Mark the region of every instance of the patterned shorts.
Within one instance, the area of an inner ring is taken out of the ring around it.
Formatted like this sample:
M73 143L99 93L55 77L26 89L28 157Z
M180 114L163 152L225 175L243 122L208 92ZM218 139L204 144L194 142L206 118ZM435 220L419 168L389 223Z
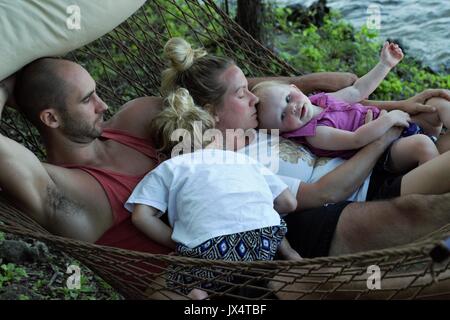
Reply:
M216 237L208 240L198 246L193 248L189 248L181 244L177 244L176 250L179 255L192 258L197 258L211 260L246 261L273 260L279 245L287 231L286 222L281 219L280 225L262 228L249 231ZM239 281L235 276L227 275L228 270L217 268L187 267L171 265L169 268L167 286L172 289L187 294L194 288L201 288L216 291L222 291L229 286L220 282L235 283Z

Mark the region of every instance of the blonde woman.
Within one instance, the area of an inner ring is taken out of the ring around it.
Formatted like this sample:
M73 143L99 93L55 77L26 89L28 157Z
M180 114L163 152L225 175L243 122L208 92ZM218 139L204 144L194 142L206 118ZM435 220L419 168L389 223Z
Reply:
M415 194L441 194L450 192L450 151L440 155L406 174L399 181L384 177L370 176L373 167L389 145L399 136L401 130L392 127L385 135L363 148L347 161L334 157L326 166L314 167L304 160L308 157L299 157L299 162L294 165L280 159L279 169L284 170L283 174L297 179L297 183L291 183L291 190L297 199L297 210L303 210L302 214L289 214L285 219L290 231L287 236L292 247L303 257L310 257L334 255L388 247L407 243L433 231L450 221L448 194L438 197L423 197ZM258 99L249 89L249 83L241 69L230 59L207 54L203 51L194 49L184 39L174 38L166 43L165 51L169 64L168 68L163 75L163 91L167 92L177 87L184 87L188 89L196 104L208 111L214 119L216 127L226 134L226 129L252 129L258 126L256 107ZM425 106L425 102L434 97L441 97L450 100L449 90L429 90L403 101L395 102L375 102L375 106L389 108L395 106L403 108L405 112L416 113L423 109L431 110ZM368 190L377 190L382 184L387 184L387 188L394 188L399 197L391 201L363 202L366 198ZM440 209L429 204L437 199L443 199ZM439 140L450 142L450 135L448 134ZM349 197L360 202L354 203L346 201Z

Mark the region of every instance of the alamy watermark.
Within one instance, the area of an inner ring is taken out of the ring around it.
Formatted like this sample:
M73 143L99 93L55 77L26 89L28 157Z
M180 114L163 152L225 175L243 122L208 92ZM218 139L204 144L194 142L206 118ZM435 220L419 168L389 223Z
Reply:
M69 15L66 20L66 25L69 30L80 30L81 28L81 10L79 6L77 5L71 5L66 8L66 13Z
M372 265L367 268L367 274L369 274L369 276L366 282L367 288L370 290L380 290L381 288L381 271L379 266L375 265Z
M172 149L171 158L181 155L185 155L206 147L210 143L214 143L214 149L228 150L247 155L248 157L237 156L236 153L225 153L223 157L205 157L199 158L193 155L191 160L207 164L226 164L232 165L247 164L251 163L252 159L257 161L275 173L277 173L279 168L279 130L271 130L269 135L265 129L260 129L258 133L253 129L244 130L242 129L227 129L224 136L223 132L217 129L210 129L202 131L202 121L195 121L193 133L180 128L173 131L170 138L174 142L178 142Z
M380 30L381 28L381 10L379 5L377 4L370 4L367 9L366 13L370 16L367 17L366 25L368 29L373 29Z
M69 265L67 268L66 273L71 275L67 278L66 283L66 285L69 290L79 290L81 287L81 270L79 266L77 265Z

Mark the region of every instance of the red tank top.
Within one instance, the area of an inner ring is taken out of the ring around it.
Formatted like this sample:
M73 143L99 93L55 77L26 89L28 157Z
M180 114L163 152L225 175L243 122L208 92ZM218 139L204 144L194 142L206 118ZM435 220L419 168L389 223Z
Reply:
M105 191L109 200L114 219L113 226L106 231L96 242L96 244L121 248L158 254L168 254L171 250L151 240L133 225L131 219L131 213L124 208L124 204L137 184L146 175L134 176L119 173L104 169L89 166L71 165L67 165L63 167L80 169L86 172L92 176L98 181ZM148 140L134 136L124 131L109 129L104 129L100 139L110 139L132 148L154 160L159 164L162 159Z

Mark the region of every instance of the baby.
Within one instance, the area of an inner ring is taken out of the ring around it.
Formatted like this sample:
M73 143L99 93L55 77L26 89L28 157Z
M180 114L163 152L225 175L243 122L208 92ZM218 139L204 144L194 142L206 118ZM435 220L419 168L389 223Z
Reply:
M132 221L141 231L154 240L162 244L175 249L178 254L185 256L216 260L250 261L259 260L272 260L278 249L281 256L287 259L300 259L298 253L291 248L284 236L287 229L285 223L278 213L288 213L295 210L297 203L284 182L270 171L256 161L244 155L225 150L218 141L203 142L204 132L214 127L214 120L208 112L194 105L193 101L186 89L180 88L166 99L167 107L153 120L151 130L160 150L164 153L172 153L172 157L147 174L137 186L124 206L132 213ZM169 272L169 286L186 294L190 291L185 286L176 287L175 283L188 284L215 277L214 272L200 268L189 268L180 272ZM200 288L220 291L221 285L204 280ZM203 290L195 289L189 293L191 297L205 296ZM177 132L183 137L182 149L177 149L180 145L172 135ZM167 211L170 227L159 219ZM173 150L182 150L183 154L177 156ZM232 282L232 278L228 277L227 282ZM190 276L182 275L187 272Z
M382 49L379 63L370 71L351 86L333 93L321 93L306 97L296 86L276 81L268 81L257 84L251 91L260 98L257 108L260 128L271 129L279 129L282 136L307 145L313 153L319 156L349 158L360 148L381 137L393 126L398 126L406 128L402 134L403 138L397 140L391 147L385 162L386 169L395 172L402 172L424 163L439 155L439 152L435 145L436 137L429 136L417 125L411 122L410 115L397 109L384 114L377 108L356 103L365 99L374 91L389 72L403 57L403 51L395 44L386 42ZM438 106L437 111L445 126L449 128L450 122L449 103ZM366 124L365 120L368 110L372 111L374 120Z

